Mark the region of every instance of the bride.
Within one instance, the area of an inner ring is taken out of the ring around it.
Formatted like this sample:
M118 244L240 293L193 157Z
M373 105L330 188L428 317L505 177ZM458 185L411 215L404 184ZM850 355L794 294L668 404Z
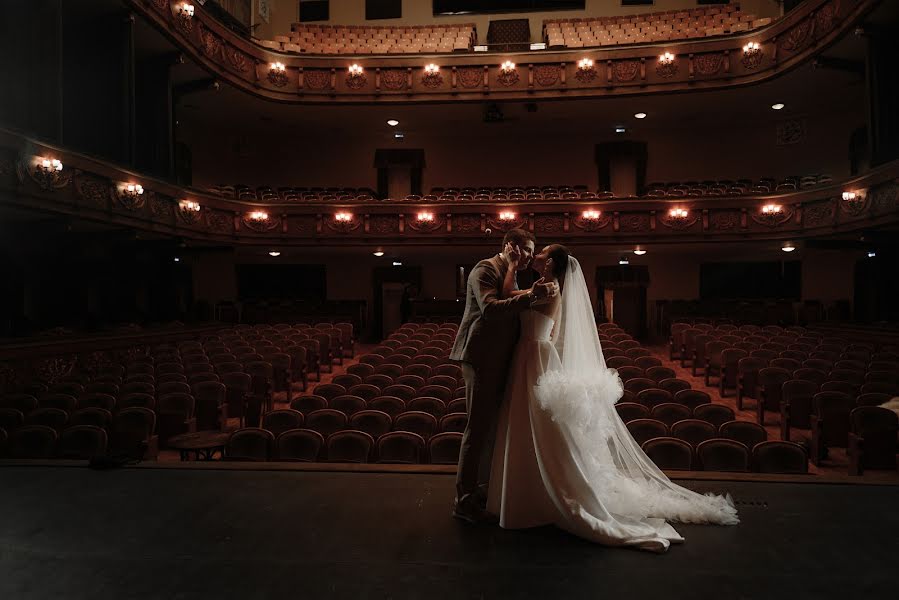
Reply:
M512 360L504 401L500 409L488 494L488 510L500 517L500 527L516 529L553 524L581 537L604 545L629 547L664 553L671 543L684 540L667 522L733 524L739 522L730 496L701 495L672 483L645 455L613 408L624 392L617 371L606 367L597 333L589 292L579 263L563 245L548 246L533 258L533 268L548 281L558 281L562 295L521 314L521 335ZM503 295L515 295L514 268L509 268Z

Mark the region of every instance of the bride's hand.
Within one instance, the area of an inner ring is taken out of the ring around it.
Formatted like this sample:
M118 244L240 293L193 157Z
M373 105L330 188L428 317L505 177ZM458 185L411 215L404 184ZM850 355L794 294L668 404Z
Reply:
M552 298L556 293L557 287L555 282L546 282L542 277L534 283L531 290L538 300L541 300L547 298Z

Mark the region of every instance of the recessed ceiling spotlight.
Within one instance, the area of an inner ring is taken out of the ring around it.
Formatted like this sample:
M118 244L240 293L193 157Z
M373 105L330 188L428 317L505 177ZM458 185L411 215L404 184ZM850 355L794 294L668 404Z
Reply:
M174 257L174 262L180 262L180 257Z
M381 250L377 250L372 254L376 257L383 257L385 253Z
M615 129L615 133L621 134L626 132L626 128L622 126L616 126Z
M281 255L281 252L279 251L271 251L267 254L272 257L277 257Z
M629 261L627 257L626 256L622 256L619 260L619 265L628 265L629 263Z
M395 132L394 137L396 139L404 139L404 134L401 132Z
M638 119L643 119L647 117L647 113L643 112L639 112L635 114L634 113L634 117Z
M640 248L637 248L632 252L636 255L641 256L646 254L648 252L644 249Z
M394 127L398 125L399 123L399 121L395 119L389 119L388 121L387 119L387 124L392 127Z
M794 245L790 242L785 242L782 247L782 251L790 253L796 249Z
M783 103L774 103L776 104L772 104L771 108L774 110L782 110L785 106L785 104Z
M868 251L867 254L868 258L875 258L876 256L876 252L874 251Z
M394 266L401 266L404 264L400 261L393 261L392 264Z

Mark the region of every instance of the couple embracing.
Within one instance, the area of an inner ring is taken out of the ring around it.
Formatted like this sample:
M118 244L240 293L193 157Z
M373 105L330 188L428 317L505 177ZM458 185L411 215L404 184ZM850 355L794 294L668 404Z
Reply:
M534 235L516 228L504 236L502 252L478 263L468 276L465 311L450 358L460 363L465 381L468 422L461 445L453 515L469 523L496 523L504 528L517 529L553 524L576 535L604 545L629 547L664 553L671 543L684 540L667 522L733 524L739 522L730 496L701 495L672 483L645 455L614 409L624 390L616 370L606 367L597 332L588 288L579 262L563 245L551 244L537 253ZM541 277L529 290L518 290L516 273L531 268Z

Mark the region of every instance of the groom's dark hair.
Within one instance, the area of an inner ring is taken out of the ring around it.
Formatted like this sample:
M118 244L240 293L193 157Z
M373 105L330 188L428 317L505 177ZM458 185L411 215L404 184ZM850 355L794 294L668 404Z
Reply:
M531 233L525 230L517 228L515 228L508 231L504 236L502 244L502 248L505 248L506 244L511 243L514 245L521 246L525 244L525 242L529 241L536 244L535 236Z

